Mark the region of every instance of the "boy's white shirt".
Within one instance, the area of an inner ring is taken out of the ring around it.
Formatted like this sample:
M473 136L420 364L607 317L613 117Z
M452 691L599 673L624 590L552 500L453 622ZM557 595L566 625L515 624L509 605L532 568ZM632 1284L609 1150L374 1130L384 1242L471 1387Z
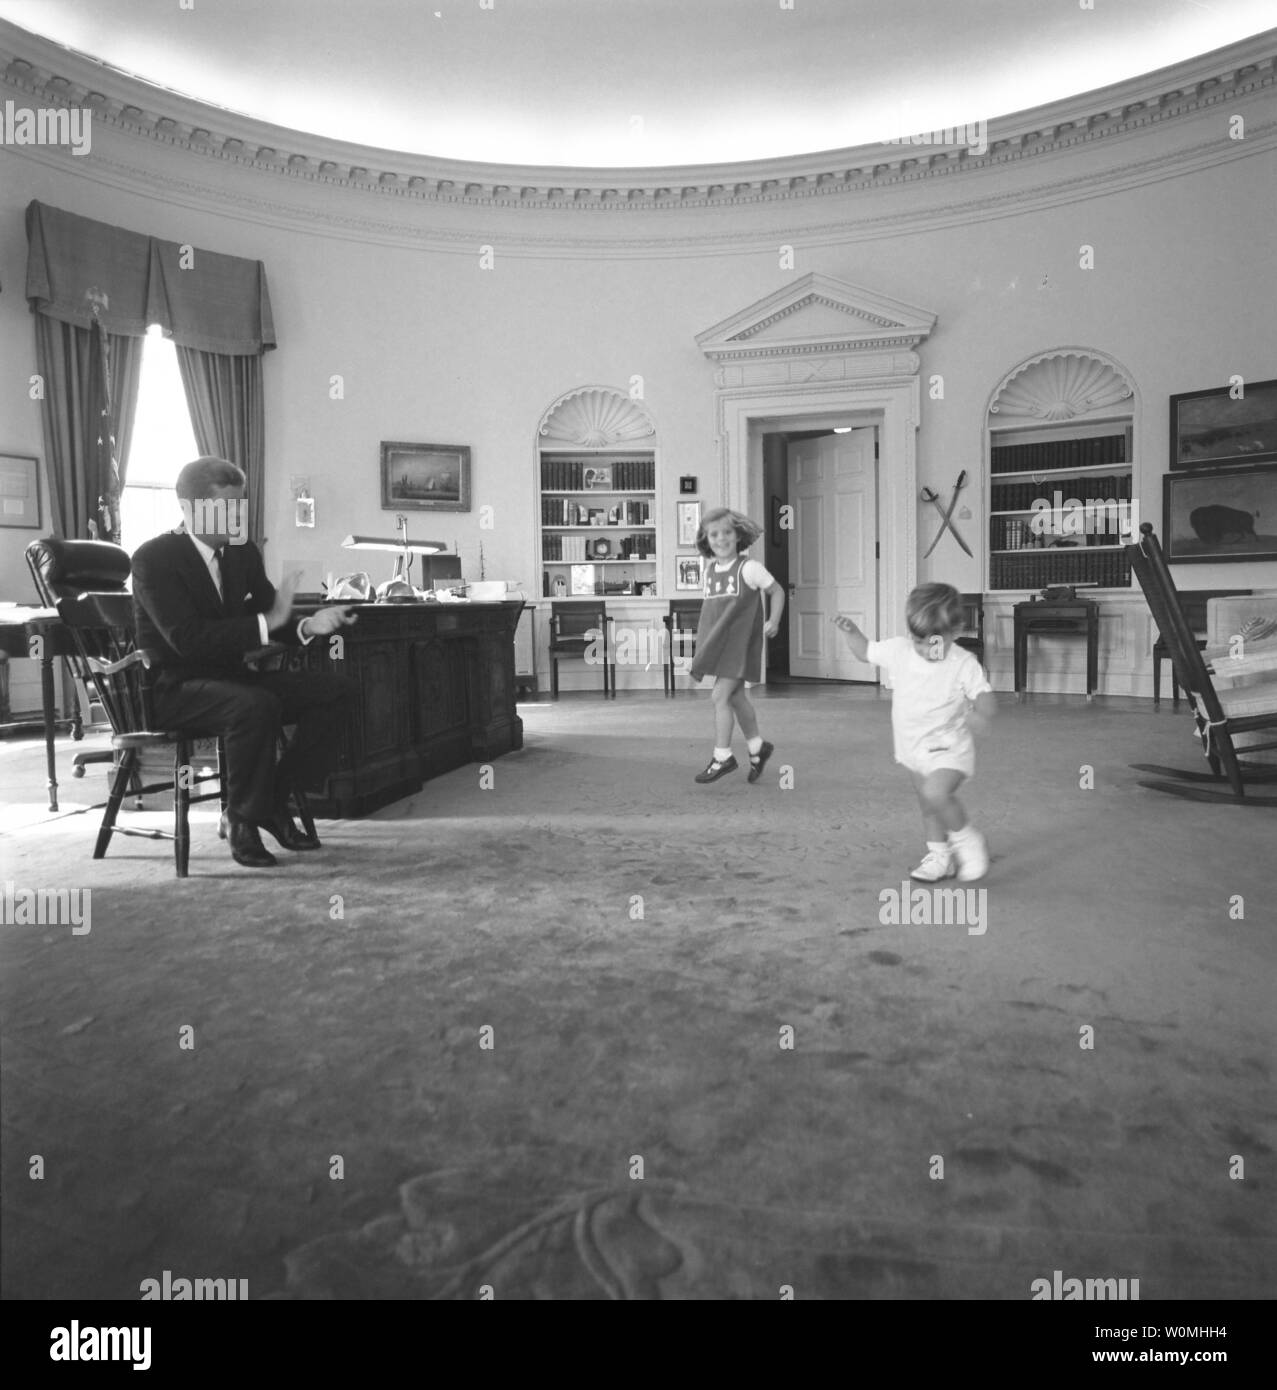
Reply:
M981 666L972 653L953 642L943 661L932 661L918 654L908 637L896 637L867 643L866 660L884 670L892 691L892 715L894 754L897 761L915 760L921 752L936 751L929 744L945 746L959 737L969 737L966 727L967 702L992 689Z

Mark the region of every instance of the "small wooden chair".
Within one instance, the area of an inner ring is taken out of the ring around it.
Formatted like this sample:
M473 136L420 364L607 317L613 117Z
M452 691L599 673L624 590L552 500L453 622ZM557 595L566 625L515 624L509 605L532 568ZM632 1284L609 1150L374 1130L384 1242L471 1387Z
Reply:
M31 541L26 548L25 557L41 606L54 610L62 599L87 591L125 593L131 571L131 559L123 548L112 543L92 540L69 540L51 536ZM84 778L86 765L112 762L115 756L110 750L98 749L73 754L73 777ZM67 659L66 664L84 696L84 715L87 720L93 694L77 661Z
M963 611L963 633L954 640L958 645L972 652L983 667L985 663L985 643L983 597L983 593L965 593L960 595Z
M603 694L615 696L615 674L611 659L610 625L605 602L561 601L550 604L552 613L549 648L551 665L552 697L557 698L559 694L559 660L571 658L582 659L591 664L591 648L602 642Z
M703 599L671 599L668 611L662 618L666 631L666 655L663 670L665 695L671 696L677 693L678 660L685 658L689 660L695 656L696 636Z
M112 729L111 748L121 756L111 779L109 796L92 857L103 858L114 833L173 840L177 877L187 878L190 846L189 807L194 802L222 798L225 783L222 744L218 741L218 772L200 776L193 775L193 752L196 741L216 736L207 731L193 728L157 729L152 715L149 682L144 678L152 663L151 654L135 646L132 598L128 593L84 593L58 601L59 618L72 634L78 654L73 662L104 708ZM170 832L117 825L118 810L131 783L138 795L172 790L174 794L174 830ZM168 745L174 749L173 780L141 786L137 771L144 748ZM192 795L192 787L211 781L219 783L218 791Z
M1198 735L1211 770L1209 774L1151 765L1132 765L1138 770L1178 780L1143 782L1139 785L1189 799L1252 806L1277 806L1277 796L1248 795L1247 786L1277 781L1277 768L1248 765L1240 760L1232 738L1237 733L1277 729L1277 679L1231 691L1217 691L1184 610L1151 522L1140 526L1141 540L1125 548L1169 655L1177 679L1192 704ZM1247 752L1277 748L1277 739L1248 747ZM1205 784L1226 782L1229 790Z

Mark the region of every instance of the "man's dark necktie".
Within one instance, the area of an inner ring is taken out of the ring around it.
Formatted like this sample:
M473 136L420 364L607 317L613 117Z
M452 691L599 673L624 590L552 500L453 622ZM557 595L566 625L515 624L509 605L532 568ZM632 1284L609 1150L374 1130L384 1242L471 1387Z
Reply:
M218 587L223 608L227 608L227 597L226 576L224 566L224 547L218 547L214 552L214 556L218 578Z

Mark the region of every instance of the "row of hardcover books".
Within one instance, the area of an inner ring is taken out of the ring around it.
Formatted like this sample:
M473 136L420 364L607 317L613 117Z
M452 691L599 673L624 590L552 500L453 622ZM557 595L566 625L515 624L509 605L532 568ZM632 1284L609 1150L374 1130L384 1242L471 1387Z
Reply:
M635 459L623 459L600 462L569 459L543 458L541 464L541 485L543 489L566 491L596 490L617 492L655 489L655 460Z
M543 559L547 561L586 561L586 536L544 536L543 541Z
M1078 553L1063 549L1050 549L1019 555L992 555L990 562L990 586L991 590L1012 589L1036 590L1053 584L1094 584L1108 588L1129 587L1131 570L1129 559L1123 549L1110 554L1091 552Z
M1089 499L1126 501L1132 498L1132 478L1130 474L1113 475L1088 475L1072 479L1059 480L1053 479L1010 484L993 484L990 489L991 511L1027 511L1043 500L1051 507L1057 505L1056 492L1060 494L1060 505L1064 505L1071 497L1084 504Z
M992 474L1000 473L1088 467L1114 463L1127 462L1125 433L1101 437L1039 442L1030 444L990 447L990 466Z
M651 525L652 501L644 499L627 499L607 507L595 507L558 497L543 497L541 505L541 523L548 526L601 525ZM591 511L604 515L605 519L591 521Z
M1029 521L1003 517L992 517L990 527L990 550L1013 550L1047 549L1059 538L1055 531L1034 531ZM1063 536L1077 546L1116 546L1125 542L1120 530L1120 516L1099 512L1092 518L1088 517L1085 524L1093 528L1082 532L1065 531Z
M544 562L580 562L591 558L587 553L587 536L543 536L542 554ZM650 534L635 534L619 538L614 547L617 554L606 558L635 559L645 559L654 553L654 540Z

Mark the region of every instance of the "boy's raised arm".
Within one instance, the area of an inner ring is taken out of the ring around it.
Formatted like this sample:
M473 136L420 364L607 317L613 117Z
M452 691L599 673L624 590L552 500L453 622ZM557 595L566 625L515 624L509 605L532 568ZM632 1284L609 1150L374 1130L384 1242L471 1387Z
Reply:
M834 617L833 622L845 635L854 654L858 660L863 662L868 660L867 655L868 640L851 618L839 613Z

